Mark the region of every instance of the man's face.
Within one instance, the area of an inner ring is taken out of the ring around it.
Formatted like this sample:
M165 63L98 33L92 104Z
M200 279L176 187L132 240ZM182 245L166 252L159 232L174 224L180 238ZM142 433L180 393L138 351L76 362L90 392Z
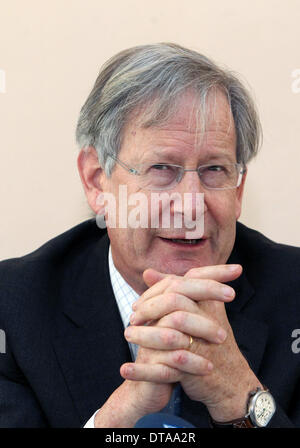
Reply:
M168 193L179 192L182 196L186 193L204 193L204 232L202 240L197 245L178 243L171 240L184 234L173 226L169 229L162 228L144 228L108 228L114 262L116 267L126 280L140 294L146 289L142 279L142 272L149 267L165 273L183 275L191 268L226 263L235 242L235 224L240 214L244 180L239 188L228 190L208 190L202 186L197 172L186 172L181 181ZM170 163L193 169L205 164L236 163L236 136L233 119L226 97L219 92L208 101L214 105L209 112L206 128L200 139L195 137L199 130L196 126L196 119L193 113L193 97L189 94L185 95L178 106L178 111L166 124L159 127L141 128L134 119L125 128L122 146L118 156L121 161L132 167L147 163ZM128 198L132 193L143 192L149 199L149 208L151 191L143 190L139 184L139 176L132 175L117 163L109 179L102 173L102 183L103 192L109 192L114 194L118 202L119 185L127 185Z

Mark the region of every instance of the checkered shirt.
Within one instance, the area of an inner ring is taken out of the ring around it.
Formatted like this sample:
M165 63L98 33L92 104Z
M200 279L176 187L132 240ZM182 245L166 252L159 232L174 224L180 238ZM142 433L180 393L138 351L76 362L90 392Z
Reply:
M137 300L139 296L124 279L116 268L113 261L111 251L111 247L109 247L109 252L108 256L110 277L114 294L120 313L125 329L129 324L130 315L132 314L132 306L133 302ZM129 343L129 346L133 361L135 360L137 355L138 347L136 344Z

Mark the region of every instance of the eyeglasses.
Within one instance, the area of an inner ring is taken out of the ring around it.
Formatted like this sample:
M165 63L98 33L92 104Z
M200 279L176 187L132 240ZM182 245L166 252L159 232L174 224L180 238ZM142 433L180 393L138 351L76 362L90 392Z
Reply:
M233 189L239 187L241 183L243 175L246 171L243 164L237 163L200 165L197 169L185 169L181 166L170 164L142 164L136 169L129 166L118 158L109 154L110 157L131 174L139 176L139 184L141 188L149 190L165 190L174 188L182 179L185 172L197 172L203 187L213 190L222 190Z

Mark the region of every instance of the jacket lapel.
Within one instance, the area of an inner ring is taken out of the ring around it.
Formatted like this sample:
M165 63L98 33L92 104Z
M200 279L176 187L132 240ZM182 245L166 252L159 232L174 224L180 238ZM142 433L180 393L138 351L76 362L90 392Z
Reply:
M232 327L238 346L248 361L250 366L256 375L258 373L259 367L265 350L268 334L268 325L261 321L257 311L257 307L252 307L254 296L256 305L258 301L258 295L260 292L256 292L249 281L247 275L247 264L239 253L236 244L228 261L228 264L232 263L234 264L238 263L242 265L244 270L241 276L232 282L228 283L235 289L236 295L235 299L231 302L226 304L226 308L228 319ZM263 300L263 296L259 299Z
M119 373L120 367L123 363L131 359L128 345L124 338L124 330L117 305L115 301L109 278L108 261L108 251L109 241L106 235L101 240L95 243L70 270L69 277L63 288L63 312L58 314L53 342L59 365L63 372L66 384L75 408L83 425L96 410L100 408L111 394L123 381Z

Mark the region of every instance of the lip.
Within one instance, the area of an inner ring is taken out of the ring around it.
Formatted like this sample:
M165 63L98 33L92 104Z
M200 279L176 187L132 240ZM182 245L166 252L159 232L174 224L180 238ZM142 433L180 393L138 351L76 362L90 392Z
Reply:
M163 235L159 234L159 238L164 239L200 239L198 238L186 238L186 233L182 233L184 234L177 234L167 235L169 234ZM202 240L206 240L208 238L207 235L203 235L201 238ZM185 231L188 232L189 230Z
M178 249L179 248L182 250L194 250L204 246L207 240L206 238L203 238L199 240L197 244L186 244L178 243L171 240L174 239L185 239L187 238L174 237L171 238L159 237L164 243L170 245L170 246Z

